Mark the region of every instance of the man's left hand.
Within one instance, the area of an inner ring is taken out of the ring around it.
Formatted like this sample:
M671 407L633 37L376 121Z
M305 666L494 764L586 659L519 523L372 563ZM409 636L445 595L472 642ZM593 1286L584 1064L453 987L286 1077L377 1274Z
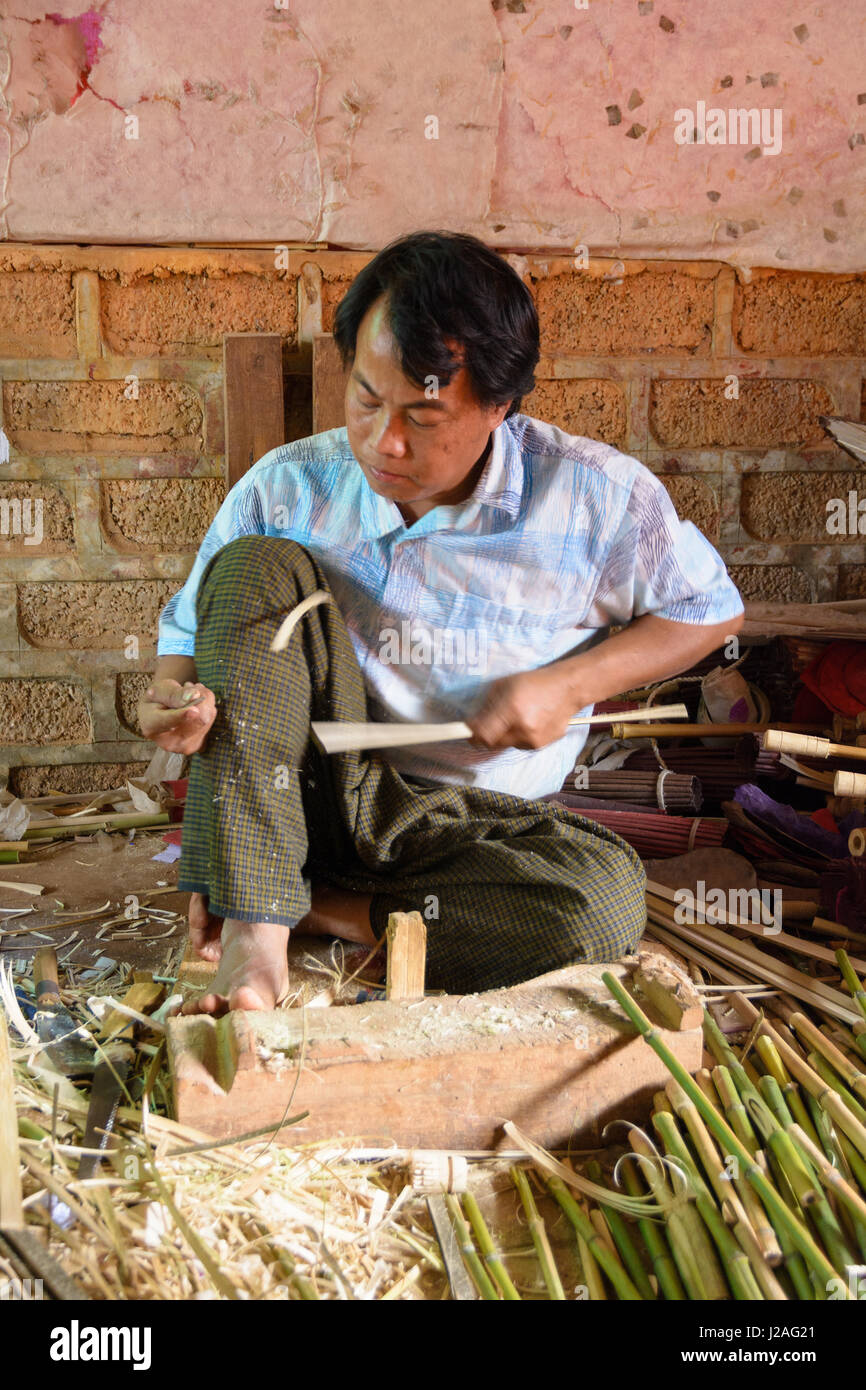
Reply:
M483 707L466 721L473 732L473 742L487 749L496 750L512 747L527 749L541 748L562 737L567 730L569 722L582 706L565 672L553 666L500 679L490 686Z

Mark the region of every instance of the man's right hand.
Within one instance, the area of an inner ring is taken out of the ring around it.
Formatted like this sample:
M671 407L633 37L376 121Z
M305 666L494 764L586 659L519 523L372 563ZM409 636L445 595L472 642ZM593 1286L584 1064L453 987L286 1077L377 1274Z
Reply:
M200 683L186 682L182 685L174 679L162 679L152 682L138 706L139 720L143 735L168 751L190 755L200 750L216 717L216 701L213 692Z

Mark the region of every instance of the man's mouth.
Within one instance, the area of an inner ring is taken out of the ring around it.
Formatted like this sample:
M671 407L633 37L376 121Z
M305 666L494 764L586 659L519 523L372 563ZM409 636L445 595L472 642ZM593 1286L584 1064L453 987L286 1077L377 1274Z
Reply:
M391 483L407 481L407 475L394 473L382 470L370 465L368 465L373 476L379 481L383 483Z

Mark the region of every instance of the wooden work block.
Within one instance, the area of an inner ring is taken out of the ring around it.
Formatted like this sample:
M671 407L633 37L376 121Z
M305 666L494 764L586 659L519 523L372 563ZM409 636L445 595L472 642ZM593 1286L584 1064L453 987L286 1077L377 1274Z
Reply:
M316 1009L230 1014L218 1021L202 1015L170 1019L167 1037L177 1119L219 1138L237 1135L283 1120L291 1096L290 1115L309 1110L308 1118L280 1132L279 1142L296 1145L330 1138L428 1148L493 1148L500 1143L504 1121L512 1120L543 1145L598 1143L604 1126L614 1119L643 1119L653 1092L663 1087L669 1075L653 1051L638 1036L600 979L605 968L621 979L629 974L625 965L576 965L509 989L464 996L431 996L412 1004L383 1001ZM689 1072L701 1066L701 1030L658 1030L661 1037Z

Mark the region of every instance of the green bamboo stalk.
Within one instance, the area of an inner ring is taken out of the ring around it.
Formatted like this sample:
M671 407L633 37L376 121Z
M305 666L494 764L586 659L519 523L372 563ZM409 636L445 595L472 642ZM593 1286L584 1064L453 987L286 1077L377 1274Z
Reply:
M653 1123L667 1153L681 1165L695 1193L695 1207L718 1250L730 1288L736 1299L743 1301L758 1301L764 1298L746 1253L732 1234L730 1228L725 1224L706 1184L695 1166L672 1115L661 1113L654 1117Z
M759 1034L755 1041L756 1049L767 1073L776 1080L793 1118L813 1139L815 1143L819 1142L817 1133L813 1133L814 1128L799 1091L786 1069L777 1049L771 1038L763 1034Z
M866 990L856 974L845 950L840 948L835 951L835 957L840 969L844 981L862 1014L866 1019ZM860 1046L859 1037L857 1038L858 1046Z
M600 1269L589 1244L579 1232L577 1238L578 1256L590 1301L607 1301L607 1292Z
M5 849L0 851L0 863L20 863L20 850L9 850Z
M621 1213L612 1207L600 1204L607 1225L622 1260L643 1299L654 1300L656 1296L625 1219ZM604 1185L604 1175L600 1165L595 1159L586 1165L589 1178L600 1185Z
M476 1239L486 1264L504 1299L510 1301L520 1301L520 1297L508 1274L501 1256L497 1250L473 1194L467 1191L463 1195L463 1202Z
M546 1185L571 1222L575 1230L612 1284L619 1298L630 1301L642 1301L640 1293L632 1280L598 1235L591 1222L582 1211L561 1178L545 1175Z
M602 976L603 982L647 1043L652 1048L690 1096L710 1128L739 1160L747 1177L758 1192L777 1228L784 1227L796 1247L824 1285L837 1280L836 1272L803 1224L794 1217L740 1140L712 1106L686 1070L658 1035L656 1030L621 984L610 972L606 971Z
M724 1282L705 1229L691 1204L683 1197L678 1197L669 1185L664 1168L652 1147L641 1131L633 1126L628 1136L632 1149L645 1161L640 1164L642 1174L650 1186L659 1205L666 1209L665 1224L673 1257L688 1295L692 1301L711 1301L719 1298L718 1285ZM708 1277L705 1283L705 1270Z
M843 1273L847 1265L856 1262L844 1238L840 1225L821 1188L818 1176L796 1148L789 1134L785 1132L772 1135L769 1142L779 1162L788 1177L800 1205L813 1223L827 1254L838 1272Z
M835 1070L848 1088L862 1100L866 1100L866 1077L848 1056L809 1019L801 1013L795 1011L790 1018L791 1026L795 1031L799 1038L804 1038L811 1044L814 1051L822 1056Z
M693 1102L673 1077L668 1080L667 1089L677 1115L685 1124L706 1175L712 1186L725 1218L737 1224L749 1226L766 1263L771 1266L781 1263L783 1256L778 1238L755 1191L743 1177L729 1175L727 1164L730 1155L720 1154L715 1142Z
M565 1295L555 1262L544 1222L538 1210L526 1172L522 1169L515 1166L511 1168L511 1175L520 1196L542 1273L551 1301L565 1301Z
M711 1104L718 1108L720 1104L719 1098L713 1082L711 1072L706 1068L701 1068L695 1074L695 1080Z
M725 1116L734 1131L754 1156L757 1152L761 1144L754 1132L744 1105L735 1086L728 1070L723 1064L713 1069L713 1079L723 1104Z
M675 1266L662 1228L649 1218L638 1218L637 1227L651 1261L660 1292L667 1301L685 1301L686 1295ZM631 1165L623 1164L623 1183L632 1196L642 1195L644 1190L639 1177Z
M780 1086L774 1077L770 1075L764 1075L760 1081L760 1089L762 1096L778 1122L784 1127L789 1127L793 1122L793 1118L783 1096Z
M72 835L95 833L100 830L109 831L132 828L146 828L169 824L169 813L149 813L111 814L105 817L89 817L63 822L58 821L57 827L44 825L26 829L21 838L28 840L52 839Z
M849 1110L857 1117L861 1124L866 1124L866 1110L842 1082L824 1057L815 1051L808 1053L807 1061L818 1074L840 1097Z
M465 1265L483 1298L487 1301L499 1301L499 1294L488 1274L475 1248L470 1231L458 1201L452 1194L446 1193L444 1199L457 1235L458 1242Z
M800 1125L813 1141L817 1143L831 1163L838 1167L844 1174L850 1174L851 1171L840 1142L840 1138L831 1125L827 1116L815 1098L807 1092L806 1100L813 1123L816 1139L804 1126ZM795 1115L795 1122L800 1124Z

